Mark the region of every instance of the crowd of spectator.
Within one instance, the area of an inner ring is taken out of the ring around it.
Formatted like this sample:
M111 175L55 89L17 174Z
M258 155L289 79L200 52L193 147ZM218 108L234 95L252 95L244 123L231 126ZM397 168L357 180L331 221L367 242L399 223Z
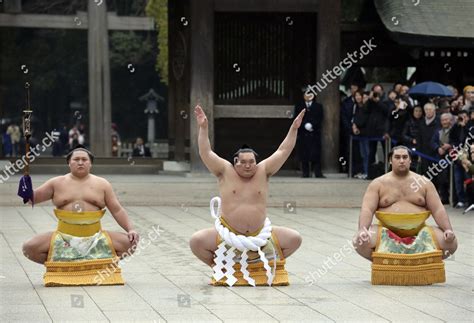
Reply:
M60 157L64 156L72 149L80 145L89 147L89 143L87 140L85 125L81 123L68 127L64 124L53 130L54 137L58 139L52 144L52 149L45 152L44 155L49 155L55 157ZM17 125L12 123L2 129L2 137L0 141L0 157L21 157L25 152L25 141L22 129ZM150 149L141 137L137 137L130 155L134 157L152 157ZM122 145L120 135L116 124L112 122L111 133L112 157L120 157L119 152ZM41 140L33 129L30 139L30 146L35 147L37 143Z
M58 139L53 143L51 151L47 152L53 156L64 156L71 149L79 145L86 145L86 133L84 124L75 125L69 128L64 124L53 130L54 137ZM19 157L25 153L25 141L22 129L16 123L10 123L6 128L2 129L1 148L1 156L6 157ZM42 138L40 138L33 127L30 139L30 146L35 147L40 142Z
M340 120L341 156L349 160L350 145L352 141L352 170L355 178L372 179L371 173L375 173L377 145L381 144L383 149L386 142L390 140L392 145L405 145L412 150L412 170L425 175L432 165L442 159L446 159L453 163L454 183L455 188L453 205L460 208L473 203L466 191L471 176L468 172L470 166L467 162L470 158L470 142L474 136L474 86L464 86L462 93L450 85L453 96L447 97L422 97L412 98L409 94L410 87L402 83L396 83L390 91L386 92L381 84L374 84L369 91L365 91L357 84L350 84L350 95L341 101ZM432 178L444 204L449 204L449 186L450 180L449 167ZM453 154L453 150L458 153L460 146L466 154ZM348 171L346 166L342 171Z
M444 169L431 178L437 189L443 203L452 203L460 208L474 203L474 184L472 180L474 152L471 148L471 142L474 137L474 86L465 86L462 91L450 86L453 95L449 97L419 97L415 99L409 95L410 86L402 83L396 83L387 92L381 84L375 84L367 92L358 84L352 83L350 87L350 94L342 100L340 112L340 155L347 161L352 160L351 168L355 178L364 179L371 179L379 175L379 163L375 161L379 144L384 152L386 142L390 141L392 145L404 145L412 149L412 170L426 176L432 165L442 159L449 160L453 165L453 179L448 169ZM305 143L310 146L320 147L320 125L322 121L322 107L314 102L314 98L306 98L295 107L295 115L303 108L308 110L304 124L298 136L298 150L300 154L307 152L309 157L303 159L303 177L310 177L310 170L318 177L323 177L320 168L320 149L306 149ZM65 124L55 131L59 139L52 145L52 156L62 156L77 145L87 145L84 124L77 124L68 129ZM2 129L2 157L17 157L24 153L24 140L19 126L12 123ZM137 138L133 152L133 157L149 157L151 154L141 138ZM118 156L118 152L121 142L115 123L112 127L112 149L114 156ZM454 184L453 201L449 201L451 179ZM33 146L40 138L36 138L34 133L30 140ZM342 171L348 171L348 165L344 163Z

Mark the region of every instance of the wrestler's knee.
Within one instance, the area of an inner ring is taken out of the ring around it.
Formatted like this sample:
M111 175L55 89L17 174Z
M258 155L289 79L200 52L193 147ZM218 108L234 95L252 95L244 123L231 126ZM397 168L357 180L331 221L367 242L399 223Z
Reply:
M291 241L290 240L291 247L292 245L295 250L297 249L301 246L302 242L302 237L300 233L296 231L294 231L290 239Z
M443 250L443 258L448 258L453 255L456 251L458 246L457 241L457 239L454 239L453 241L449 243L445 243L444 247L442 248Z
M214 251L217 247L217 233L213 227L209 229L204 229L194 233L191 237L189 244L192 251L196 256L199 252L207 251Z
M289 228L279 227L274 226L273 230L275 234L276 235L282 249L288 249L292 251L293 251L299 248L302 242L302 237L299 232Z
M22 250L23 254L25 257L30 259L34 253L35 247L34 242L33 244L32 239L25 241L22 246Z
M125 247L127 247L124 252L123 250L121 255L122 259L124 257L133 255L136 251L139 245L138 243L132 244L134 243L130 243Z
M367 229L363 229L359 230L353 238L352 243L353 243L353 247L358 251L364 249L374 249L376 245L377 238L378 232L378 225L371 225L367 231Z
M115 251L115 252L120 259L123 259L127 257L131 257L136 251L139 246L139 244L137 243L133 244L131 243L127 246L129 247L124 246L123 249L118 249L114 247ZM141 252L137 252L137 256L139 253Z
M447 258L454 254L457 249L458 245L456 237L453 241L448 242L445 240L443 230L442 230L438 227L432 227L434 234L434 238L437 240L439 248L442 249L443 253L443 258Z
M123 258L132 255L136 250L138 246L138 243L132 243L129 238L127 234L121 232L107 231L107 233L110 238L112 242L112 246L114 249L118 257Z
M202 231L197 231L199 232L195 232L191 237L189 243L190 247L193 252L199 249L200 248L202 248L205 241L205 238Z
M42 252L41 247L42 240L39 235L34 237L24 242L22 246L22 250L24 255L28 258L32 258L37 254Z

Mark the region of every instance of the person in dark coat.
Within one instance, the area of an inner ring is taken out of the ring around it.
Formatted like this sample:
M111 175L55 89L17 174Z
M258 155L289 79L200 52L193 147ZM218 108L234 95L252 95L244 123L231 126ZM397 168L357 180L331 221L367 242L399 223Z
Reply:
M13 149L10 135L5 131L2 135L3 149L3 156L7 157L11 157Z
M139 136L136 140L135 147L133 150L132 156L135 157L151 157L151 153L149 148L145 146L142 138L140 137Z
M463 111L459 111L455 121L456 121L452 128L450 132L450 144L454 147L458 147L465 144L464 143L464 142L466 138L468 129L467 130L467 125L469 122L469 116L468 111L467 111L461 110Z
M323 118L323 106L314 100L314 94L310 93L304 93L304 101L295 105L294 116L297 116L303 109L307 109L302 122L302 126L298 129L297 142L297 149L299 158L302 164L303 177L310 177L310 167L316 178L324 178L321 169L321 134Z
M466 204L465 203L466 209L474 204L474 180L473 182L474 176L474 144L467 148L469 148L468 156L466 156L461 160L461 164L466 172L466 178L463 183L465 188Z
M414 108L411 116L405 125L402 133L403 143L406 146L411 149L416 149L417 145L417 139L419 134L421 123L424 120L423 115L423 110L421 106L417 105ZM418 156L412 154L411 170L416 172L418 163Z
M367 125L367 137L387 137L389 128L388 108L381 101L378 93L372 91L367 102L367 109L369 115ZM369 164L375 163L375 158L377 149L377 145L378 141L369 141ZM384 153L385 142L381 141Z
M359 89L359 85L352 81L350 88L351 95L344 99L341 104L340 115L340 156L344 158L347 161L349 161L350 143L350 137L352 134L352 126L356 108L355 94ZM353 146L353 163L352 168L358 170L359 159L354 159L354 155L359 155L359 148L357 144ZM342 166L342 172L347 171L346 167ZM354 151L355 147L357 151Z
M419 134L420 127L422 119L424 121L423 114L423 110L421 106L418 105L414 107L412 114L410 118L405 125L404 129L402 133L403 140L403 144L410 148L416 148L417 144L416 140Z
M431 143L432 149L436 151L438 159L445 159L451 161L449 153L453 146L449 143L450 137L450 133L452 126L453 117L451 113L443 113L440 117L440 127L435 132L432 138ZM448 168L441 168L441 171L434 174L433 182L438 192L443 204L449 204L449 190L450 176Z
M67 128L65 124L61 124L61 126L58 131L55 131L57 136L59 137L59 140L56 140L53 144L53 146L52 155L56 157L59 156L63 156L65 153L67 147L68 139L68 135Z
M369 141L365 138L367 135L367 126L369 115L367 108L367 105L363 103L363 91L357 91L354 96L356 100L356 109L355 114L353 119L352 130L354 137L353 146L360 148L354 151L358 153L361 159L361 164L362 168L361 173L356 173L355 177L361 179L367 179L368 174L369 160ZM355 154L352 158L356 158Z
M437 158L437 152L432 148L431 144L431 140L433 137L435 132L440 126L439 121L436 115L436 106L432 103L429 102L424 105L425 118L421 121L420 125L420 129L417 140L417 146L416 150L420 152L433 158ZM420 174L423 175L427 173L428 169L433 162L433 161L427 159L422 157L420 164Z
M464 148L468 148L465 145L465 141L467 133L467 124L469 120L469 116L467 111L461 110L456 117L456 122L451 129L449 137L449 142L454 149L461 152ZM467 175L462 165L461 160L458 160L456 155L456 160L454 163L454 175L455 201L452 203L455 204L455 208L464 208L466 203L466 196L464 186L464 182L466 178L467 180Z
M410 112L408 108L408 103L401 98L402 97L397 97L394 101L392 106L388 108L390 112L389 115L389 128L388 132L391 139L394 140L398 144L403 144L403 133L404 127L410 117Z

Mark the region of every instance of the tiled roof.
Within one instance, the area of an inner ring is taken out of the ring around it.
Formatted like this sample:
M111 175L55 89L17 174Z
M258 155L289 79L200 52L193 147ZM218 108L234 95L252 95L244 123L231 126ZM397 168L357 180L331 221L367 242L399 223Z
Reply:
M474 47L474 0L469 0L374 0L374 4L381 19L387 29L392 32L394 37L398 42L410 45L431 46L441 47L446 46L451 46Z

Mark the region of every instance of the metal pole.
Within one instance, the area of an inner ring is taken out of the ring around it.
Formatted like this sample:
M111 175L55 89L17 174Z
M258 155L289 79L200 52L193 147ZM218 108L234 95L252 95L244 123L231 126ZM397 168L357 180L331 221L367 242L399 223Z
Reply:
M353 151L353 147L352 149L353 141L353 137L354 136L350 135L350 139L349 156L349 166L348 177L351 178L352 178L352 171L353 173L352 167L352 163L353 155L352 157Z
M386 158L387 160L387 164L390 165L390 161L388 157L389 153L390 152L392 148L391 143L391 138L386 139L388 140L388 146Z
M30 84L25 82L26 96L26 110L23 111L23 132L25 139L25 167L23 172L25 176L28 176L30 172L29 166L30 162L30 148L31 126L31 119L33 111L31 110L30 103Z
M450 200L451 206L455 207L454 203L454 199L453 198L454 194L453 190L454 184L453 186L454 170L454 164L451 160L450 169L450 176L449 180L450 184L450 193L449 191L450 198L449 196Z
M111 136L112 122L111 91L110 68L109 43L109 39L107 17L107 10L105 0L101 9L99 18L100 22L100 39L102 66L102 76L103 106L101 107L103 110L103 118L102 122L103 126L103 136L104 146L103 155L106 157L112 157L112 142Z

